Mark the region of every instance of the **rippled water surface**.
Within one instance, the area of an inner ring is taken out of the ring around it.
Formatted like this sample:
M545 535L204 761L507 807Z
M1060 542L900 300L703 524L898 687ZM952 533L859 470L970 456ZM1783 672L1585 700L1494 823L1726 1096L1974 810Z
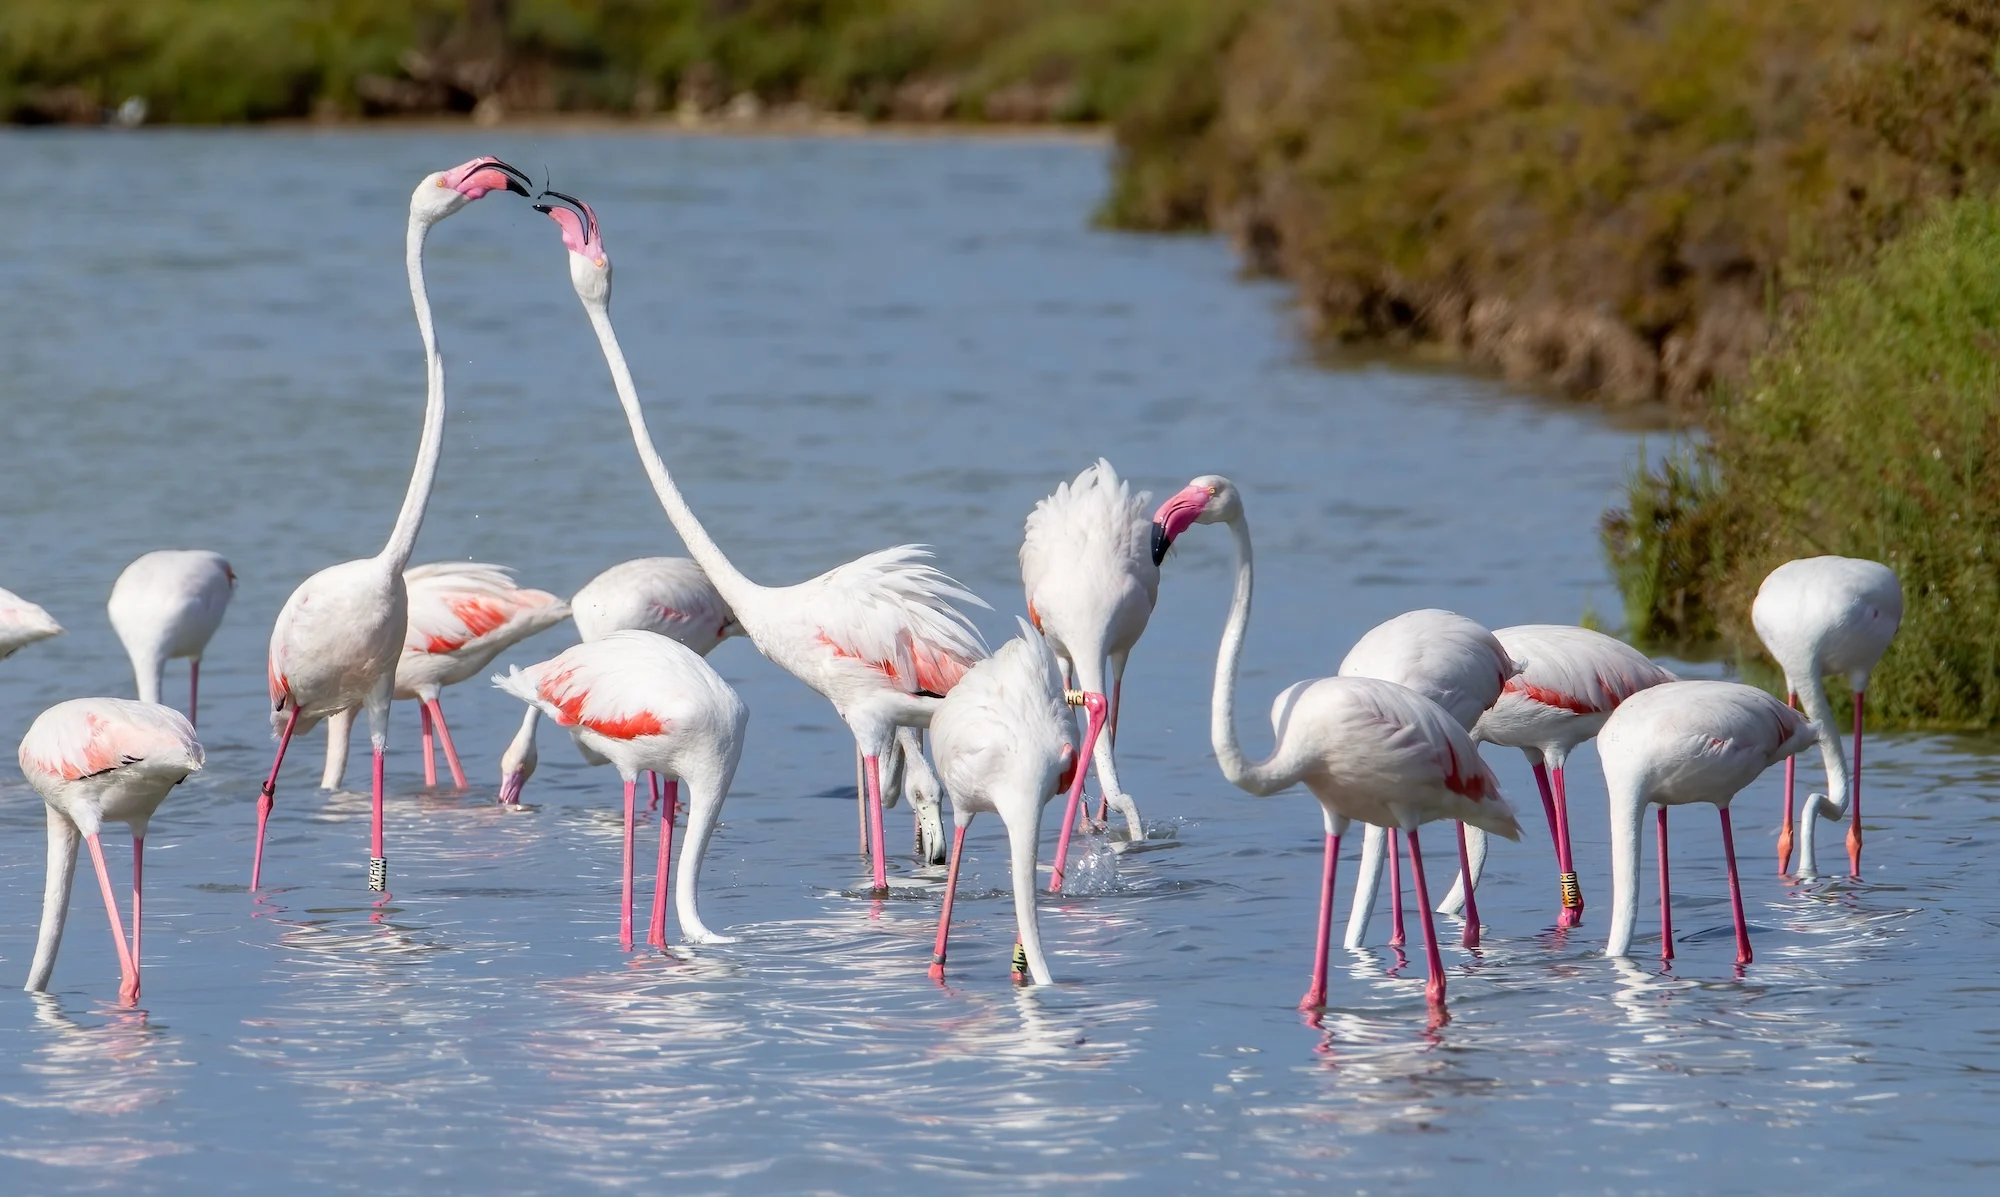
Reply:
M1239 282L1221 244L1091 231L1105 154L1077 144L296 133L0 136L0 391L11 428L0 483L0 583L46 605L70 631L0 664L0 723L9 744L48 703L132 686L102 603L124 562L155 546L220 549L243 581L203 672L205 771L176 793L151 830L144 1011L116 1009L116 963L87 871L51 998L20 996L42 884L43 811L9 763L0 786L0 1187L8 1191L904 1191L973 1184L986 1191L1531 1192L1970 1189L1995 1182L1997 896L1984 861L1999 773L1987 742L1884 737L1868 767L1866 881L1785 885L1771 875L1775 773L1738 806L1757 964L1736 974L1714 817L1677 812L1675 969L1600 958L1607 890L1602 782L1586 749L1571 782L1590 917L1567 941L1553 933L1554 869L1538 839L1494 853L1482 951L1447 947L1453 1021L1426 1029L1421 956L1339 951L1324 1028L1301 1022L1320 846L1317 809L1301 791L1254 801L1221 782L1207 748L1208 685L1230 579L1227 538L1198 529L1182 540L1127 681L1121 759L1159 850L1124 853L1090 891L1042 907L1059 985L1030 992L1008 983L1011 913L999 823L974 823L948 986L925 978L940 869L879 903L857 893L850 741L824 702L736 641L711 658L752 708L748 747L708 868L705 918L739 944L626 955L617 948L618 785L548 730L525 810L496 810L490 793L519 705L480 683L445 696L476 789L421 788L414 710L398 706L390 759L392 899L369 901L365 795L317 791L319 737L300 747L280 788L263 899L245 893L255 790L269 759L261 654L276 608L308 572L380 548L416 443L423 374L400 263L407 189L427 171L495 151L597 202L618 267L617 317L663 448L718 540L754 578L789 582L881 545L919 539L996 608L979 616L990 638L1011 634L1022 518L1035 499L1101 453L1157 496L1209 470L1240 482L1259 543L1259 589L1243 677L1244 737L1260 750L1265 702L1290 680L1329 672L1362 630L1405 608L1446 605L1495 626L1615 609L1594 526L1637 442L1599 417L1451 375L1303 362L1276 288ZM680 550L643 481L548 222L500 196L459 214L433 236L429 278L452 375L446 456L417 557L499 561L564 594L616 560ZM1490 753L1517 804L1537 805L1518 753ZM565 626L501 659L538 661L574 638Z

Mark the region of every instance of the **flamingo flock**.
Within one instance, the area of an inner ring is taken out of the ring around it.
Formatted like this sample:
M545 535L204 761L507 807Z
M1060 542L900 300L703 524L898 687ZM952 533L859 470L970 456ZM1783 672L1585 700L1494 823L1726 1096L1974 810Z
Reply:
M1790 562L1772 573L1755 599L1753 625L1786 676L1790 703L1736 682L1682 681L1628 645L1584 627L1536 624L1490 630L1454 611L1414 610L1379 624L1349 650L1333 675L1294 682L1272 700L1273 748L1257 760L1239 742L1234 712L1255 582L1244 495L1223 475L1196 476L1156 509L1102 458L1062 482L1027 515L1019 557L1026 609L1016 636L991 652L966 611L988 606L909 543L878 550L792 585L759 585L736 568L685 499L655 443L611 318L612 264L596 209L573 195L542 189L531 206L557 224L570 279L602 354L641 467L689 557L643 557L610 567L569 599L519 585L502 565L442 562L411 566L445 439L446 373L425 285L424 250L436 225L489 194L532 194L525 174L484 156L423 178L412 195L404 250L427 381L415 463L397 519L377 554L328 566L300 582L275 619L266 660L275 757L257 796L250 890L263 886L263 849L290 741L323 722L329 730L323 786L342 784L352 723L365 712L371 753L368 887L383 892L389 882L384 777L392 700L417 701L426 786L437 785L436 748L458 789L468 778L440 705L443 688L480 677L525 639L570 619L582 643L491 679L525 706L519 731L500 758L499 803L516 807L537 764L536 727L544 716L566 731L587 763L613 765L623 786L620 949L634 950L640 777L658 814L658 851L647 945L666 950L668 895L687 944L730 944L699 917L700 871L745 748L751 711L705 656L736 635L829 702L856 744L858 820L871 897L890 891L883 809L906 797L916 811L918 864L943 862L942 803L955 817L929 975L942 982L967 827L975 813L997 813L1007 833L1017 936L1010 972L1021 983L1055 983L1038 918L1037 875L1044 805L1065 795L1048 889L1061 892L1072 832L1104 829L1115 809L1127 840L1147 835L1136 801L1119 780L1116 751L1126 667L1159 601L1162 563L1196 525L1223 525L1235 549L1235 580L1214 669L1209 745L1225 781L1258 798L1301 786L1321 807L1322 861L1310 976L1301 1009L1325 1008L1341 842L1356 822L1366 829L1346 945L1365 942L1384 863L1390 872L1390 944L1403 944L1405 868L1425 941L1427 1000L1441 1017L1448 984L1433 913L1463 913L1462 945L1476 949L1483 931L1476 893L1492 835L1518 842L1522 825L1478 745L1520 748L1536 778L1558 883L1557 931L1583 924L1585 887L1571 835L1565 767L1573 750L1595 738L1608 785L1611 836L1608 956L1630 954L1645 811L1656 811L1663 958L1673 958L1667 808L1709 803L1719 811L1740 968L1753 960L1730 819L1731 800L1774 764L1786 763L1779 871L1817 872L1816 824L1845 819L1850 873L1859 875L1862 699L1903 614L1899 580L1879 563L1830 556ZM107 611L132 664L138 698L75 698L41 713L20 743L20 768L47 807L48 867L40 931L25 988L50 985L81 845L88 847L118 952L122 1004L139 1001L144 837L172 789L205 765L195 723L201 661L237 586L231 563L204 549L147 552L117 578ZM63 630L42 608L0 589L0 659ZM1430 902L1421 828L1453 824L1459 877L1437 907ZM105 823L126 823L134 840L129 938L100 839ZM1818 743L1831 791L1796 804L1792 757ZM1854 692L1851 758L1822 679L1844 676ZM190 661L186 715L161 704L166 662ZM689 820L676 872L672 842L683 801ZM1094 816L1083 794L1092 772L1102 795Z

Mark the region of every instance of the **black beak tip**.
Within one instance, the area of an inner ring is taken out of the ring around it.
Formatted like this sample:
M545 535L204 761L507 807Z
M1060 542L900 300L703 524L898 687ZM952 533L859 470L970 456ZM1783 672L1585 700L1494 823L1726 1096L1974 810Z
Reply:
M1156 567L1160 565L1172 544L1172 540L1163 524L1155 520L1151 529L1151 552L1152 560Z
M529 189L519 181L510 176L507 179L507 190L514 193L525 197L530 194Z
M544 203L538 203L531 206L534 210L543 214L551 214L551 205Z

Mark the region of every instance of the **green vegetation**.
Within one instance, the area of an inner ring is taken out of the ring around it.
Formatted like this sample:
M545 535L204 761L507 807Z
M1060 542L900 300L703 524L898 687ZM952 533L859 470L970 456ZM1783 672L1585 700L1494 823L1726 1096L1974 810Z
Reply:
M1959 201L1881 252L1874 262L1821 286L1808 311L1788 322L1743 385L1719 392L1707 415L1708 444L1695 454L1634 478L1629 510L1607 516L1606 539L1628 599L1631 628L1656 635L1719 633L1745 659L1761 653L1749 621L1750 603L1769 569L1793 557L1835 553L1884 561L1901 575L1907 606L1902 629L1870 686L1870 712L1889 723L1955 727L1990 726L2000 719L2000 476L2000 202L1982 196Z

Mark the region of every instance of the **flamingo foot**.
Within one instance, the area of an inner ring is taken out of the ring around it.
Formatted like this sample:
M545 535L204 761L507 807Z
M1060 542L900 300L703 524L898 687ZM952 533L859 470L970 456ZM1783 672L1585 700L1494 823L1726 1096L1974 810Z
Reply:
M1850 876L1857 879L1860 875L1860 863L1863 841L1863 837L1859 824L1855 823L1850 825L1846 841L1847 850L1850 863Z
M1326 989L1322 987L1308 990L1299 1003L1298 1009L1302 1011L1312 1011L1322 1009L1326 1006Z
M1778 874L1783 877L1791 873L1791 863L1794 847L1793 828L1789 818L1780 830L1777 843L1778 865Z
M137 1005L140 993L139 978L135 975L127 975L122 980L119 1000L121 1005L127 1007L133 1007Z

